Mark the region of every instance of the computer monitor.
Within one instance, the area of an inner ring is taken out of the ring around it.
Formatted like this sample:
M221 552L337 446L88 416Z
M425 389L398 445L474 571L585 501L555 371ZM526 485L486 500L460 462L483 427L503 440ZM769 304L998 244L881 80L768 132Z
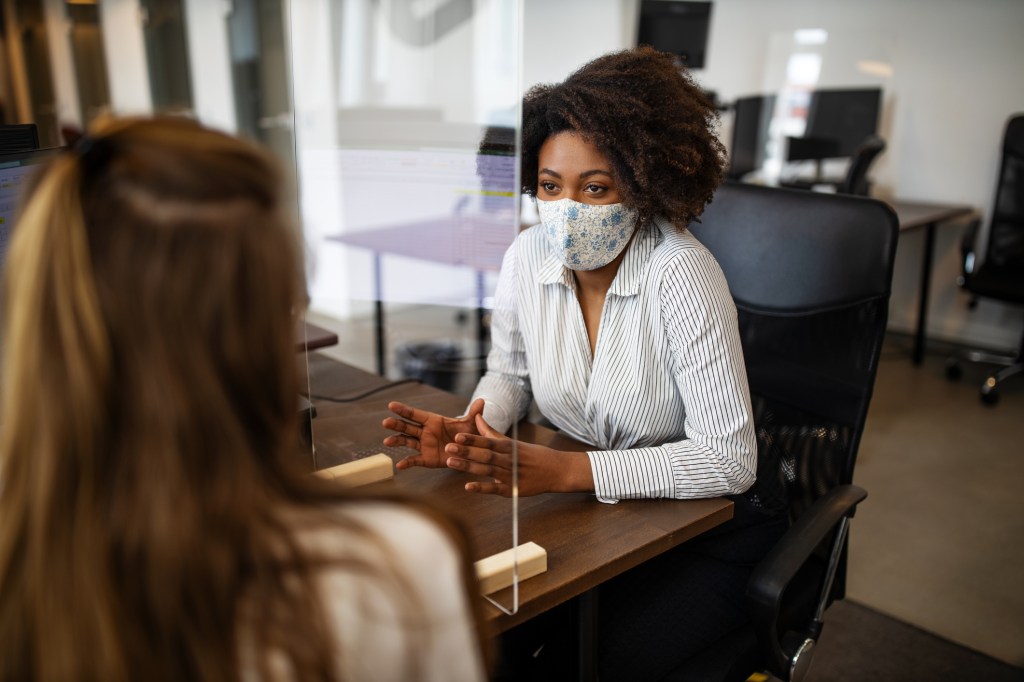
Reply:
M10 124L8 125L0 125L0 154L35 150L40 148L38 129L35 124Z
M850 157L865 139L876 133L882 94L879 88L819 90L813 92L810 100L804 137L810 142L805 145L799 144L794 147L792 140L788 160L836 158Z
M681 58L685 66L692 68L702 68L704 65L712 3L676 0L641 0L637 45L649 45L659 50L676 54Z
M776 99L774 95L759 95L739 98L733 104L733 126L728 175L731 179L738 179L750 172L760 169L765 157L769 125L773 114Z
M61 151L60 147L16 152L0 153L0 272L4 265L12 232L17 219L24 190L31 175L53 159Z

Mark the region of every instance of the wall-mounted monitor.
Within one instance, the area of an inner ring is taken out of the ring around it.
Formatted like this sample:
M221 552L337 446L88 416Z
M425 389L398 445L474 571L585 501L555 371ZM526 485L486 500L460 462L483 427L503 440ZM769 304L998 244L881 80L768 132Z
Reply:
M702 68L704 64L711 15L712 3L683 0L641 0L637 44L642 45L649 45L659 50L676 54L688 68Z

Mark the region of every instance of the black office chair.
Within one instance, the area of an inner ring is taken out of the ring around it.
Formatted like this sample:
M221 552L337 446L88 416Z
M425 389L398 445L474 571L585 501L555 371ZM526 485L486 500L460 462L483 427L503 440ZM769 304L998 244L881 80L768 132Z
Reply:
M873 134L865 139L857 148L852 156L845 178L837 187L838 193L862 196L869 196L870 183L867 177L869 169L880 154L885 150L886 146L884 139Z
M819 186L832 186L837 193L864 196L869 196L871 184L867 177L868 172L875 161L886 148L886 140L876 135L871 135L863 140L853 152L844 177L829 179L820 177L820 164L817 175L814 179L799 178L782 181L781 186L788 188L809 190ZM789 138L791 146L795 144L805 145L810 150L832 141L812 138ZM821 152L827 154L831 152Z
M727 183L718 192L699 223L690 228L720 262L738 309L740 330L752 397L759 450L759 473L755 491L764 506L781 501L789 510L792 528L754 571L747 590L753 625L732 633L675 672L670 680L745 680L749 674L766 670L784 680L799 680L805 674L827 605L844 596L847 523L867 493L850 482L873 388L885 328L898 229L897 217L888 206L870 199Z
M957 282L970 294L969 307L975 308L980 297L1016 304L1024 304L1024 114L1018 114L1009 119L1004 133L1001 164L984 259L980 259L975 245L981 221L971 221L962 240L963 270ZM961 372L960 359L1006 366L988 375L980 389L981 402L991 405L998 401L998 385L1012 376L1024 372L1024 333L1019 346L1016 354L1002 355L978 350L968 351L947 360L947 376L951 379L960 378Z

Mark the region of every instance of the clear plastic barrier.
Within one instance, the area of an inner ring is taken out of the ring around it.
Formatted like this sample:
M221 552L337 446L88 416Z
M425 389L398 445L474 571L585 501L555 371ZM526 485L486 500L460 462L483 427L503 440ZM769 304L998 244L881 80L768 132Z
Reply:
M390 400L453 417L463 413L485 365L493 291L504 252L519 231L519 200L516 150L519 79L519 3L514 0L453 0L430 2L359 0L293 0L289 7L297 174L309 301L307 321L309 396L316 415L311 421L313 467L322 469L383 453L397 461L416 452L406 447L385 447L381 440L390 433L381 426ZM397 471L393 485L425 495L449 510L464 514L482 553L491 554L516 546L516 501L464 492L466 477L444 470L417 468ZM495 604L507 612L517 609L517 587L497 593Z

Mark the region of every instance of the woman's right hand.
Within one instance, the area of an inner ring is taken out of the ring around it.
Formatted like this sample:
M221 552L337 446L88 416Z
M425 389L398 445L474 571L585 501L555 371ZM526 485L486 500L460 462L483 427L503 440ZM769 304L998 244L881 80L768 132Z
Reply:
M418 409L399 402L390 402L387 408L400 418L390 417L383 420L382 424L385 428L400 434L388 436L382 443L386 446L404 446L417 450L420 454L407 457L399 461L395 466L399 469L421 466L432 468L444 468L448 456L445 452L445 447L450 443L454 443L456 435L462 433L477 435L476 416L482 414L485 401L481 398L473 402L465 416L455 418L445 417L439 414Z

